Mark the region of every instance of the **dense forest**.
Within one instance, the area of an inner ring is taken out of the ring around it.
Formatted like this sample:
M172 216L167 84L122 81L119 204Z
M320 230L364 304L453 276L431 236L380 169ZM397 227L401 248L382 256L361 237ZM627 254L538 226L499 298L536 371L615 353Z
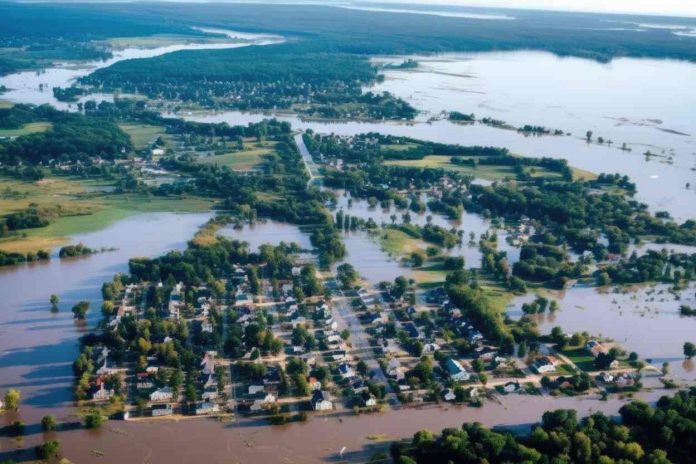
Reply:
M150 18L127 12L105 11L98 9L66 5L40 5L0 3L0 75L27 69L38 69L52 62L68 60L96 60L108 58L112 55L104 46L91 41L117 37L127 37L144 36L161 33L172 33L192 35L201 35L194 30L183 25L175 25L170 21L161 21L156 18Z
M606 61L618 56L674 58L696 60L693 44L664 29L632 30L639 18L618 16L611 19L623 26L621 31L608 27L602 15L513 11L514 20L502 21L427 15L409 15L319 6L239 4L235 5L205 4L192 9L185 5L152 3L144 5L136 13L120 5L3 5L0 38L7 47L40 41L54 43L59 39L65 41L64 52L72 55L105 52L94 48L93 39L166 33L197 34L190 26L205 26L284 35L289 41L282 45L172 53L154 59L125 61L97 72L83 81L97 87L143 93L149 96L196 103L212 108L258 109L289 108L317 117L412 118L416 112L408 103L390 95L362 94L362 86L380 78L368 59L373 55L454 51L487 51L533 49ZM25 54L0 55L0 70L8 71L22 66ZM52 14L67 18L63 26L48 24ZM81 52L74 42L76 29L82 31ZM46 27L26 28L27 18ZM81 27L69 27L80 21Z
M307 114L324 117L346 116L397 119L414 117L415 111L409 104L388 94L377 95L369 93L363 94L362 87L374 82L379 78L376 68L363 56L334 51L329 47L316 42L299 41L279 45L246 47L240 49L183 51L154 58L123 61L99 70L81 81L101 89L113 89L144 94L151 98L197 103L210 108L232 108L244 110L255 109L292 108Z
M634 401L620 408L620 422L599 412L579 420L575 410L557 410L544 413L541 422L534 426L530 434L525 436L516 436L504 431L491 430L477 423L464 425L459 429L447 428L439 436L427 431L417 432L409 444L395 444L390 451L394 462L401 464L424 463L432 464L461 463L599 463L604 464L621 463L652 464L691 463L696 449L694 415L696 411L696 390L680 391L673 397L662 397L654 407L640 401Z
M0 164L11 166L45 164L52 162L59 163L65 161L84 161L98 157L106 159L114 159L122 156L132 150L130 138L112 121L70 113L60 112L48 106L34 107L23 105L17 105L8 109L0 109L0 128L16 128L30 122L42 121L52 123L48 131L24 135L0 144Z
M71 16L79 14L68 10L80 10L80 14L101 18L105 13L129 20L124 24L131 25L158 21L157 29L186 25L206 25L255 32L271 32L325 43L338 52L367 55L449 51L490 51L527 49L544 50L561 55L572 55L605 61L617 56L664 57L696 60L696 52L691 41L679 37L664 29L637 30L636 24L646 21L642 16L587 14L514 10L476 9L476 13L486 12L499 15L511 16L515 20L501 21L428 15L413 15L345 9L337 7L314 5L206 4L192 8L184 4L149 3L141 6L135 14L127 5L109 4L52 7L67 10ZM661 24L694 24L690 19L657 18ZM113 26L104 28L109 31Z

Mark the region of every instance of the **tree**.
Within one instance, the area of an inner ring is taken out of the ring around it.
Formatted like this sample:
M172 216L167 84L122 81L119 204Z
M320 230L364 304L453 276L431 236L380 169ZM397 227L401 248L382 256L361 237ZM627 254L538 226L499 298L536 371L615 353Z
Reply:
M56 456L60 453L60 443L56 440L49 440L35 447L35 452L38 458L43 460L47 460L52 458Z
M17 410L20 402L21 396L19 391L15 389L11 389L6 392L4 397L4 401L5 409L10 410Z
M58 312L59 310L58 306L59 302L59 298L57 295L53 294L50 297L51 308L51 312Z
M85 418L85 427L88 429L96 429L101 427L104 423L106 419L105 417L101 415L97 410L88 414Z
M53 431L57 428L58 424L57 419L52 415L47 415L42 418L41 423L41 427L44 432Z
M359 278L359 275L352 265L348 263L344 263L337 267L337 277L343 287L346 288L352 287Z
M83 300L74 305L72 309L75 319L84 320L87 312L89 310L90 302Z
M482 373L479 374L479 379L482 384L483 385L485 386L486 385L488 381L488 377L486 374Z
M593 134L593 131L587 131L586 134L586 139L588 143L591 142Z
M685 356L689 359L690 359L695 356L696 356L696 345L690 342L685 342L683 346L683 351Z

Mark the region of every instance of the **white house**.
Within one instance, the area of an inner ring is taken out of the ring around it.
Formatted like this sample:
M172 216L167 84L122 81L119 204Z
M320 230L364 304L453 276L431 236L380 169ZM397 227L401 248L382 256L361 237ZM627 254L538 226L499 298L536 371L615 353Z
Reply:
M443 395L443 397L445 401L454 401L456 398L456 396L453 390L448 388L449 389L446 389Z
M195 415L203 415L207 414L216 413L220 410L217 404L205 401L201 401L196 403L195 408Z
M327 392L323 390L318 390L313 393L311 404L314 410L319 411L333 410L333 405L329 398L329 396Z
M504 392L507 393L512 393L517 392L520 388L520 386L518 382L507 382L503 387Z
M347 379L355 376L356 374L355 372L350 365L346 363L341 363L338 368L340 374L343 379Z
M170 404L164 403L166 404L157 404L152 406L152 416L155 417L171 415L173 414L173 408L171 404Z
M104 385L102 384L99 389L94 393L93 394L92 398L96 401L105 401L110 399L115 393L116 392L112 389L108 390L104 388Z
M169 387L164 387L154 391L150 395L150 400L154 402L158 402L171 401L173 398L173 390Z
M470 379L470 375L459 362L450 358L447 360L446 365L450 378L456 381L467 381Z

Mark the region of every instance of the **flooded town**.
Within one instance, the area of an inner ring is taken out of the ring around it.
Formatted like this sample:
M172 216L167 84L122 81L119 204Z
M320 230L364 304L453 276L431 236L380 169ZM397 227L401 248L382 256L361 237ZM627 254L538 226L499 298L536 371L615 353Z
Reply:
M455 462L689 462L690 411L695 408L696 304L696 154L692 81L696 74L688 19L668 29L634 24L631 16L565 13L596 35L585 51L568 41L578 33L560 13L514 10L516 17L479 16L474 9L413 10L291 5L204 6L155 4L136 14L125 5L0 5L10 19L30 18L48 29L45 36L10 26L0 39L0 462ZM79 37L49 23L54 13L70 24L109 18L106 28ZM490 49L471 38L508 30L507 21L519 23L522 32ZM379 33L383 47L369 41L371 18L395 22ZM397 37L399 20L413 29L422 42ZM627 28L639 28L661 40L655 48ZM561 31L544 37L535 14ZM339 14L351 19L333 31L325 29Z

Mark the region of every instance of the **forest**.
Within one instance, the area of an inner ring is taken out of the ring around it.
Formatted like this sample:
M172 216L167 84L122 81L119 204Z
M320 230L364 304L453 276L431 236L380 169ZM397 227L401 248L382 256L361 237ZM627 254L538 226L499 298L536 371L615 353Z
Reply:
M8 141L0 142L0 164L10 166L43 164L94 160L95 157L110 159L118 158L131 151L132 147L129 137L112 121L72 113L60 112L48 106L34 107L23 105L17 105L8 109L0 109L0 128L17 128L26 123L38 121L50 122L51 126L47 131L24 135Z
M349 113L355 117L399 119L412 119L416 111L406 102L388 95L363 94L362 87L379 80L377 69L370 64L366 57L334 51L323 44L307 41L298 41L278 45L245 47L238 49L183 51L154 58L123 61L99 70L83 79L82 83L92 85L97 88L142 93L151 98L200 104L208 108L261 109L296 109L305 114L326 117L341 117Z
M460 429L452 428L444 429L438 436L428 431L417 432L409 443L397 443L391 447L391 456L394 462L399 464L480 463L595 463L608 464L617 463L653 464L690 463L696 448L694 415L696 411L696 390L680 391L672 397L663 396L654 407L636 400L627 404L620 409L620 422L599 412L579 420L575 410L558 410L546 412L528 435L520 436L503 431L489 429L478 423L466 423Z

